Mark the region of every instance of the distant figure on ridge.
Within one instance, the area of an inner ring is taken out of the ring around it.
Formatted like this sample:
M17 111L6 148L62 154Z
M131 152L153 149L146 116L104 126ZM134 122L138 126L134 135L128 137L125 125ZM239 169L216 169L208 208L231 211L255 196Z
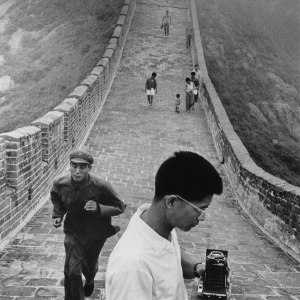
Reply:
M164 28L164 31L165 35L169 35L169 27L171 24L171 17L169 15L169 11L167 10L165 15L164 16L162 20L162 24Z
M98 260L100 252L107 239L117 233L121 229L117 226L112 226L110 217L118 215L124 212L126 206L109 183L93 175L89 174L94 160L88 152L80 150L76 150L70 154L70 174L60 176L54 182L50 192L51 200L54 208L52 215L54 228L60 227L65 215L64 226L65 237L64 242L65 252L64 279L65 295L64 300L84 300L85 297L90 297L94 290L94 279L98 269ZM85 284L83 287L82 277L82 273L85 278Z
M156 92L157 95L157 85L156 78L157 74L154 72L153 72L150 78L147 79L145 85L145 91L147 95L148 100L150 108L151 110L153 103L153 97Z
M175 112L180 113L179 109L180 105L180 94L176 94L175 107Z
M188 22L188 25L186 29L186 47L189 48L191 47L191 42L193 34L193 30L191 22Z

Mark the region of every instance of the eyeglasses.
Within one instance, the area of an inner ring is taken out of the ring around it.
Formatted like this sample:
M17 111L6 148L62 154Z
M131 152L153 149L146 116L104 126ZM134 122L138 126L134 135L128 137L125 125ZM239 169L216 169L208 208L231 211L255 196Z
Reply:
M201 220L199 219L204 215L207 210L207 208L203 209L201 209L190 202L186 200L178 195L171 195L167 197L174 197L178 198L184 202L188 204L198 211L200 214L197 219L197 220Z

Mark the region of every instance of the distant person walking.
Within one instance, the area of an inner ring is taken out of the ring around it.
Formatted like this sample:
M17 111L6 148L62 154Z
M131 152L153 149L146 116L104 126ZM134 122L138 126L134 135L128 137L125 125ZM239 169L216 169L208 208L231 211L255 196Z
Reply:
M169 27L171 24L171 18L169 14L169 11L167 10L165 15L164 16L162 20L162 26L164 27L164 31L165 35L169 35Z
M191 82L193 82L195 88L193 90L194 98L194 102L192 106L192 110L194 110L194 103L198 101L198 92L200 84L198 79L195 77L196 73L195 72L191 72Z
M186 30L186 47L189 48L191 47L191 42L193 34L193 30L191 22L189 22L187 27Z
M180 105L180 94L176 94L175 107L175 112L180 113L179 109Z
M157 74L154 72L153 72L150 78L147 79L145 85L145 91L147 95L148 100L150 108L151 110L153 103L153 97L156 92L157 95L157 85L156 78Z
M193 91L195 88L194 83L190 81L192 80L190 78L186 78L185 93L186 91L186 112L189 113L194 103L194 96Z

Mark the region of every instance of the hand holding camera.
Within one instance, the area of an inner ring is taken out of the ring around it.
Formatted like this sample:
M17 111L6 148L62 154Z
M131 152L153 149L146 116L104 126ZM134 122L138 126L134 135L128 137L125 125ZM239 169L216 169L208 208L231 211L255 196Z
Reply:
M206 254L206 263L205 270L200 278L197 294L201 296L205 299L212 297L215 299L221 299L225 300L229 299L231 293L232 277L232 273L228 259L227 261L228 251L223 250L219 250L207 249ZM198 271L197 272L201 275Z

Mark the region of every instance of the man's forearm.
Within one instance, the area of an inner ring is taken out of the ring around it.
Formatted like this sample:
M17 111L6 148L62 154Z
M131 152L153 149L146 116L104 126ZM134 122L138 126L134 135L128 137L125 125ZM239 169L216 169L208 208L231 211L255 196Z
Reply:
M194 266L197 262L191 259L191 257L189 256L181 250L181 262L183 273L184 280L185 279L192 279L195 277L194 274L193 268Z
M110 206L99 204L98 204L101 211L100 216L107 217L116 216L124 212L127 206L125 203L120 203L116 206Z
M52 191L50 195L50 197L53 207L52 218L60 218L58 217L64 218L62 217L66 214L67 210L65 206L61 200L61 197L57 193Z
M181 262L183 273L184 280L185 279L191 279L195 278L195 271L201 276L203 275L205 267L200 261L195 261L188 255L183 251L181 249ZM194 267L197 263L196 270L194 270Z

